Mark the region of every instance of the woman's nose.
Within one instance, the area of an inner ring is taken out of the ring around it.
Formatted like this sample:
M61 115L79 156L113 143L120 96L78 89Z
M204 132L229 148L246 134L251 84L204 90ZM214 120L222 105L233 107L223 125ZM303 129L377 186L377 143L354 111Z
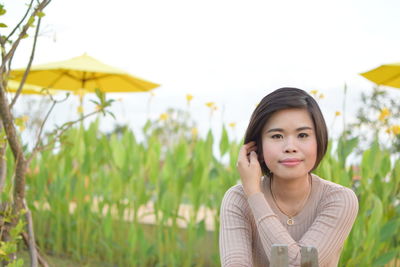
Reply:
M292 153L297 152L297 150L294 140L291 138L287 138L286 140L284 149L285 153Z

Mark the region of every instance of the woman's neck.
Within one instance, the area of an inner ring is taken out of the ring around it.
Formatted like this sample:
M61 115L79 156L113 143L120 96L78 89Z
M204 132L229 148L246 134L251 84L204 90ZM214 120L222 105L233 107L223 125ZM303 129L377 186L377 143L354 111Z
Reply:
M274 195L278 201L285 203L297 203L305 198L310 193L311 187L311 176L310 174L302 178L290 179L286 179L276 178L272 177L271 182L271 189Z

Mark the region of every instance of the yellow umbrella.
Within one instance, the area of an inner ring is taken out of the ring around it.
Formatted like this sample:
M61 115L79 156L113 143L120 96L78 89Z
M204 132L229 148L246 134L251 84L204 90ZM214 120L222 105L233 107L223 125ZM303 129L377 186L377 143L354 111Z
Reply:
M23 94L32 94L45 95L50 94L52 95L56 93L54 90L49 90L40 86L39 86L28 84L25 83L21 92ZM21 83L13 80L9 80L7 86L7 91L10 92L15 93L18 89L20 84Z
M398 88L400 88L400 63L394 63L392 64L385 64L367 72L366 72L359 74L378 85L383 85Z
M96 87L104 92L143 92L151 90L159 86L159 85L133 76L126 72L117 68L109 66L85 54L65 61L56 62L34 66L32 66L27 78L27 83L42 86L48 88L75 91L79 91L83 89L89 92L95 92ZM18 69L11 72L12 79L17 80L21 80L23 76L25 69Z

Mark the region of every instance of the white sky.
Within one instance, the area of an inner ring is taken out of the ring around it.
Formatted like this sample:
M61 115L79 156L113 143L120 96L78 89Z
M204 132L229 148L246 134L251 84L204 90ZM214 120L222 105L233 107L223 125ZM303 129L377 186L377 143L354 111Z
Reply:
M218 135L222 121L226 123L237 122L236 136L242 136L254 107L264 95L279 87L292 86L309 91L315 89L325 94L325 99L319 101L329 127L336 110L343 112L343 84L348 83L348 97L347 120L351 118L360 103L359 96L361 91L371 90L373 84L357 74L384 64L400 61L400 1L342 0L332 1L310 0L297 1L207 0L198 1L182 0L166 0L126 1L80 0L54 1L45 9L42 32L36 53L34 64L38 64L67 59L87 53L107 64L124 69L134 75L163 85L154 91L156 95L151 102L150 117L156 118L169 107L186 108L186 93L194 95L191 111L203 134L209 127L209 114L205 102L214 101L220 108L212 118L212 128ZM148 93L111 95L116 98L124 97L123 101L116 104L114 108L119 123L127 123L138 132L148 116ZM22 14L24 1L3 1L8 12L4 19L11 27ZM77 98L56 110L53 120L58 121L76 117ZM30 50L29 40L17 52L13 67L25 67ZM101 127L108 130L115 123L111 120L105 120ZM342 122L336 121L334 133L340 131ZM388 89L394 94L400 97L400 90Z

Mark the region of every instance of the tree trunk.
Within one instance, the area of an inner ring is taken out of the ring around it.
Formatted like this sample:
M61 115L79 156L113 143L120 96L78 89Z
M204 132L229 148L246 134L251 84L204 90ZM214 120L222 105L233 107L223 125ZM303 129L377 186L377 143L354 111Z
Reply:
M6 133L7 139L13 154L15 162L15 170L13 200L12 212L13 216L10 224L6 223L4 224L2 240L7 242L9 239L9 230L16 226L20 218L20 212L24 206L23 202L25 195L25 176L27 168L27 163L23 153L23 150L17 136L16 131L14 124L14 119L9 109L9 104L3 86L3 81L0 79L0 117L3 123L3 126Z

